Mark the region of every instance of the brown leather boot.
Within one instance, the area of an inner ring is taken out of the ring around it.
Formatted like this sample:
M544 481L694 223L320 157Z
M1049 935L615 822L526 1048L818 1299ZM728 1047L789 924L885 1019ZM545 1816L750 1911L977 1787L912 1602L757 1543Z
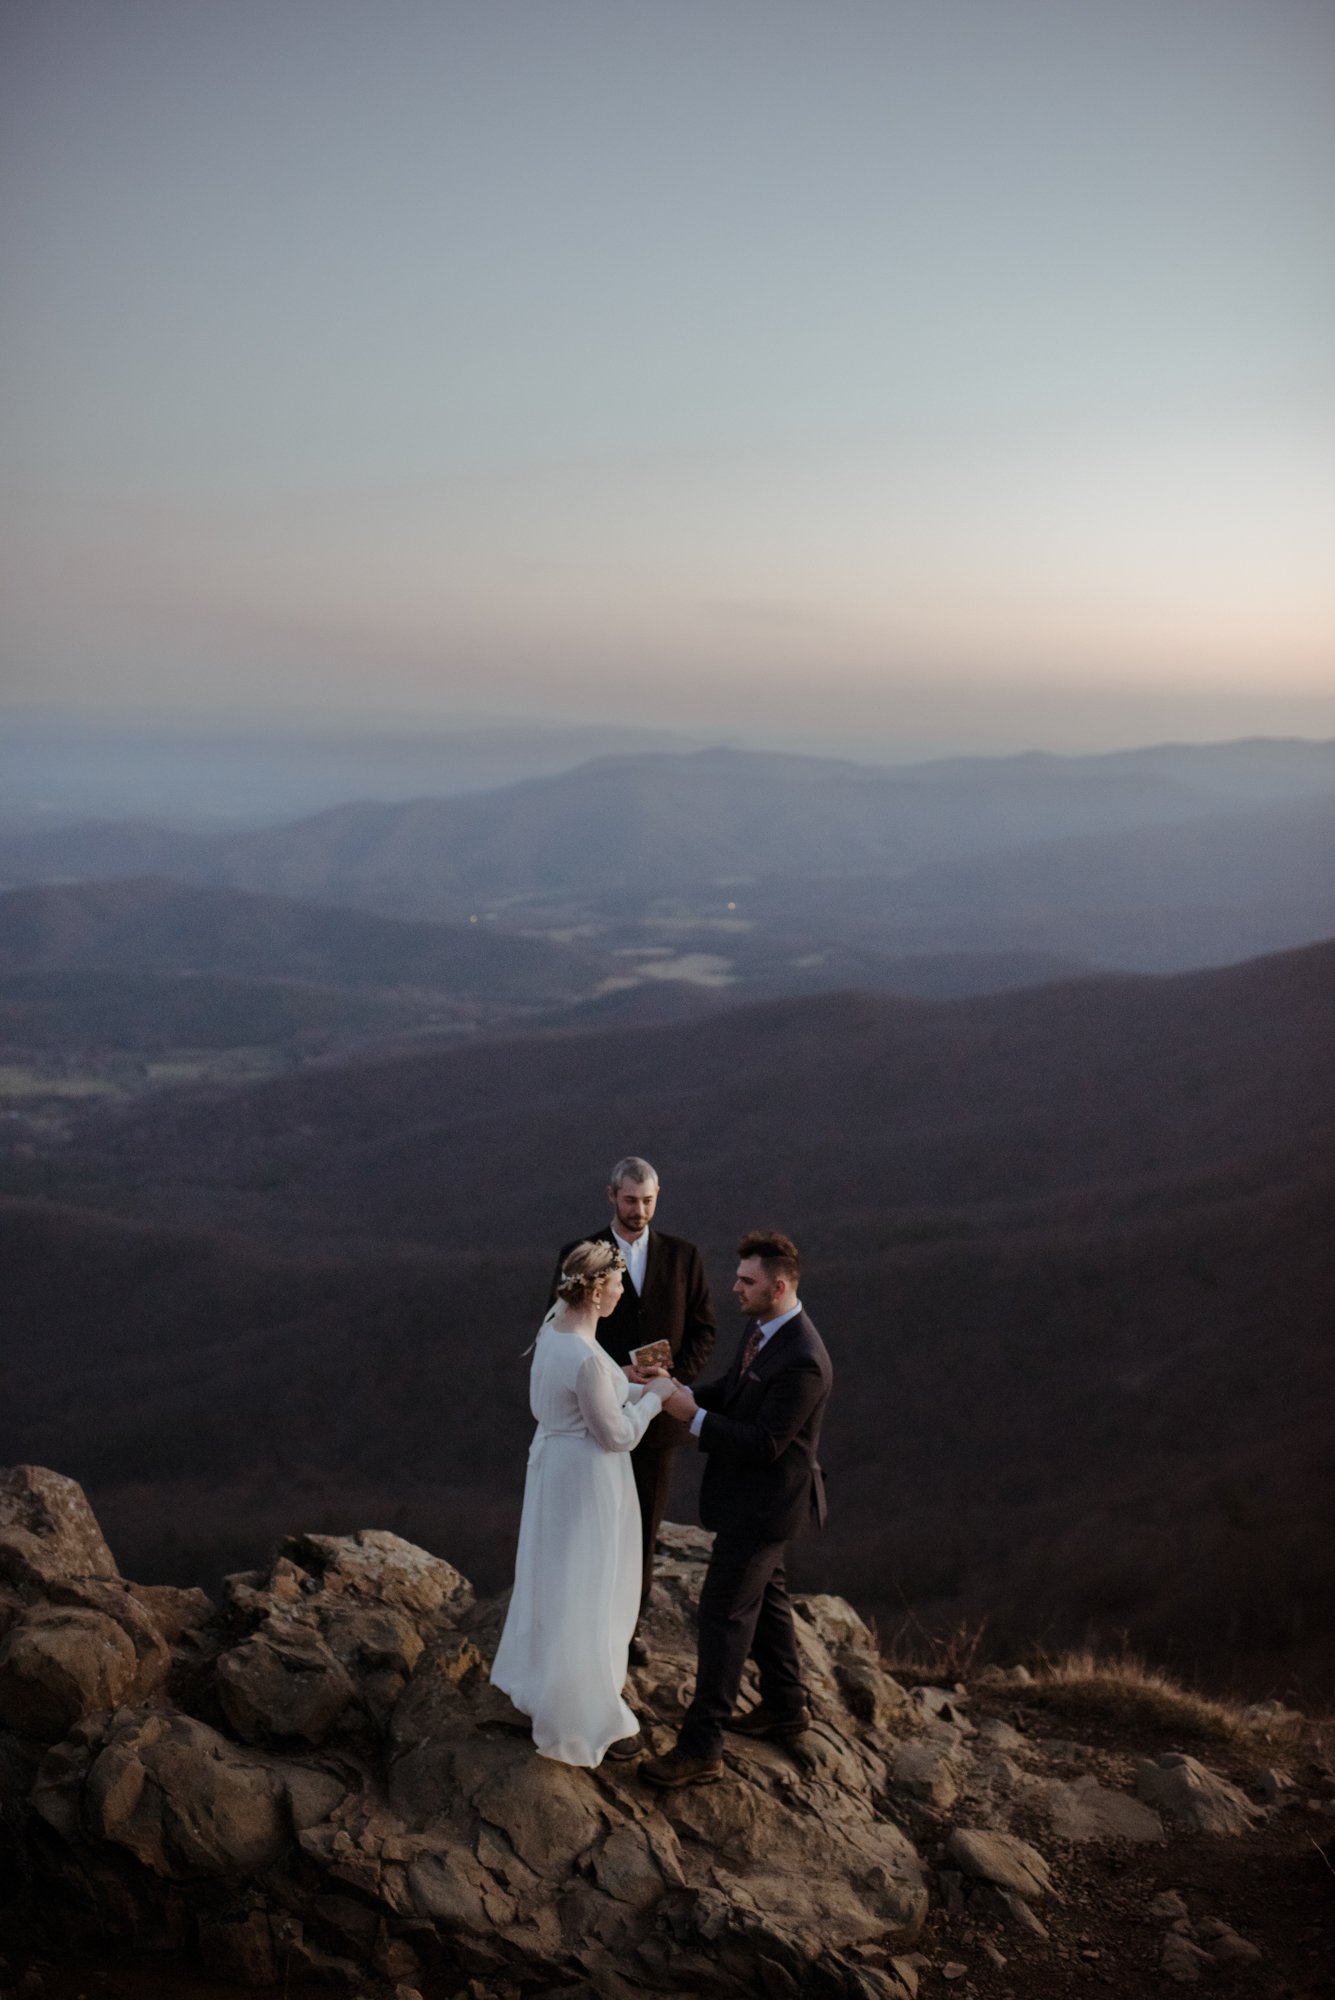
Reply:
M762 1702L748 1711L739 1712L730 1717L724 1726L731 1732L756 1739L782 1740L795 1738L808 1730L812 1724L811 1712L804 1708L795 1712L780 1712L769 1708Z
M643 1780L661 1788L672 1789L717 1781L722 1775L724 1767L722 1758L693 1756L678 1749L674 1749L664 1756L645 1759L639 1766L639 1775Z

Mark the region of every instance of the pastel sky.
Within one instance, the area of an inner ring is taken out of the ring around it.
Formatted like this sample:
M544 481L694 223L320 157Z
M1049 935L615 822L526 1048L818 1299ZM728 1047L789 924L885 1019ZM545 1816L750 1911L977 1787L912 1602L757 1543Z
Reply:
M1335 733L1335 9L1319 0L282 0L7 0L0 21L4 623L0 701L77 709L164 706L190 713L589 718L900 750L1071 747L1250 733Z

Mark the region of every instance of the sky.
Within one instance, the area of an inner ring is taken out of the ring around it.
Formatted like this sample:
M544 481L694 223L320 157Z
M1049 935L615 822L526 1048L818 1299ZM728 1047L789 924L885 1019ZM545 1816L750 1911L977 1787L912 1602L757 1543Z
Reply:
M0 282L3 286L0 709L325 721L477 716L720 732L731 739L916 753L1335 732L1335 11L1315 0L349 0L8 0L0 15Z

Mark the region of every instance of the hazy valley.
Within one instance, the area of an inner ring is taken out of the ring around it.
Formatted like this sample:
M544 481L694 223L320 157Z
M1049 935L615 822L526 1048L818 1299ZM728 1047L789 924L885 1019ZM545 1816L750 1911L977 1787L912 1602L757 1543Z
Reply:
M889 1631L910 1613L937 1630L966 1619L1002 1649L1127 1634L1186 1672L1251 1688L1329 1686L1335 1662L1329 1549L1331 1208L1335 1129L1335 967L1330 746L1258 744L1088 760L977 760L898 771L727 753L618 759L468 797L341 807L291 826L204 836L159 826L18 828L0 843L0 1186L7 1289L3 1459L48 1462L83 1481L127 1569L180 1582L251 1563L289 1527L382 1525L451 1552L485 1589L505 1581L528 1429L521 1354L542 1307L552 1245L600 1219L606 1163L633 1146L664 1171L663 1225L702 1242L730 1340L729 1254L739 1228L773 1220L808 1249L808 1301L841 1370L829 1436L832 1530L803 1556L805 1581L848 1592Z

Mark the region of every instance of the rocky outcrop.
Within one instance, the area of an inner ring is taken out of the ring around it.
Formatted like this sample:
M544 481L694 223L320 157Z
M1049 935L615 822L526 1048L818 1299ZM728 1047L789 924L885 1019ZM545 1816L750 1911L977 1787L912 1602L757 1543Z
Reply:
M1160 1843L1165 1840L1164 1827L1154 1812L1138 1800L1101 1784L1089 1773L1070 1783L1054 1782L1047 1790L1047 1804L1052 1831L1058 1838L1071 1842L1097 1842L1113 1840Z
M504 1600L480 1604L453 1566L389 1534L296 1537L282 1544L268 1570L233 1577L205 1619L196 1594L138 1592L119 1579L70 1483L33 1473L18 1478L19 1492L60 1497L65 1530L58 1562L25 1557L0 1664L0 1701L16 1759L29 1767L30 1858L70 1934L194 1950L217 1977L259 1985L277 1979L497 1982L525 1987L738 1995L756 1990L894 2000L911 1990L913 1972L895 1962L917 1937L928 1907L927 1869L895 1813L889 1766L896 1717L959 1732L909 1701L880 1665L870 1633L847 1604L828 1596L798 1600L800 1643L820 1718L796 1745L738 1744L725 1784L664 1797L641 1785L631 1764L576 1771L535 1755L526 1721L488 1683ZM694 1672L694 1608L709 1537L670 1529L653 1605L652 1662L630 1688L653 1746L671 1742Z
M1173 1828L1238 1830L1266 1815L1219 1775L1180 1753L1143 1764L1135 1798L1131 1763L1038 1732L1016 1701L1032 1683L1009 1675L980 1677L976 1704L962 1685L902 1687L882 1666L872 1635L847 1602L824 1594L794 1600L814 1727L790 1744L730 1738L723 1782L695 1791L655 1793L627 1762L578 1771L536 1756L526 1722L487 1678L506 1600L479 1601L451 1564L387 1533L293 1536L265 1569L229 1578L217 1606L200 1592L136 1586L119 1577L77 1486L28 1468L1 1477L0 1798L0 1842L18 1826L27 1905L49 1913L48 1934L84 1947L112 1944L192 1955L220 1982L288 1991L309 1981L387 2000L394 1994L676 1996L907 2000L926 1969L949 1983L980 1955L996 1971L1018 1952L1101 1954L1088 1940L1060 1941L1091 1849L1156 1854ZM648 1664L628 1684L651 1750L670 1745L693 1682L695 1607L710 1537L667 1527L651 1607ZM1177 1983L1245 1967L1258 1949L1225 1921L1170 1895L1151 1912L1154 1976ZM1267 1769L1275 1814L1284 1810L1283 1774Z
M41 1605L26 1610L13 1622L0 1648L0 1724L43 1742L61 1739L88 1711L115 1708L129 1696L135 1678L136 1656L132 1641L119 1623L93 1610Z
M0 1584L42 1587L69 1577L118 1577L117 1565L78 1483L43 1467L21 1466L0 1471Z
M1239 1789L1190 1756L1180 1753L1170 1753L1153 1762L1143 1761L1137 1775L1138 1796L1174 1818L1198 1831L1216 1834L1235 1834L1248 1830L1258 1811Z
M965 1874L1029 1900L1047 1895L1052 1889L1051 1875L1046 1861L1029 1842L1014 1836L958 1827L951 1833L947 1849L948 1855Z

